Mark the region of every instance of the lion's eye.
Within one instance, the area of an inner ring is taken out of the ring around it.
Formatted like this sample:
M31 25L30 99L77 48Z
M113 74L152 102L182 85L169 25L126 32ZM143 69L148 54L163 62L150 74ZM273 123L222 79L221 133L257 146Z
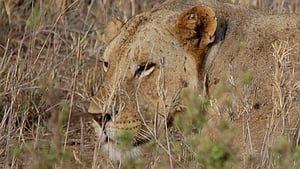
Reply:
M189 15L189 19L194 19L195 18L195 14L193 13Z
M109 63L104 61L103 64L103 69L106 73L108 70L109 64L107 64Z
M135 76L141 77L142 76L146 76L150 74L154 69L155 67L155 63L148 62L137 66L135 72Z

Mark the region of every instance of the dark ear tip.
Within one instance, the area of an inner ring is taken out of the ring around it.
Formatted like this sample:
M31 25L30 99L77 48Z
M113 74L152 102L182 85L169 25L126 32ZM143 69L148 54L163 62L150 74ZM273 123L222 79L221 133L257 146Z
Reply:
M226 20L222 19L218 19L217 28L216 27L215 38L213 44L219 43L219 42L224 40L225 38L228 26L228 24Z

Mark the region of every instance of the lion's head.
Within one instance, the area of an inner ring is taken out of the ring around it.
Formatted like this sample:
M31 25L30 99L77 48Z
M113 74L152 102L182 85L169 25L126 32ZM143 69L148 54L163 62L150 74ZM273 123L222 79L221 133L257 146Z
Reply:
M103 150L108 153L111 159L120 160L129 157L134 157L142 153L139 146L147 142L152 139L160 128L169 124L174 114L181 111L181 107L179 95L182 89L186 88L195 92L199 92L201 84L201 72L202 62L214 39L215 32L217 27L217 19L213 10L209 7L202 5L189 8L182 11L174 11L162 8L141 14L128 21L121 29L118 35L110 42L103 55L103 65L105 72L104 80L101 88L96 95L92 98L88 112L95 114L94 125L97 129L97 134L101 136ZM118 146L120 137L124 134L131 137L130 142L131 147L125 149Z

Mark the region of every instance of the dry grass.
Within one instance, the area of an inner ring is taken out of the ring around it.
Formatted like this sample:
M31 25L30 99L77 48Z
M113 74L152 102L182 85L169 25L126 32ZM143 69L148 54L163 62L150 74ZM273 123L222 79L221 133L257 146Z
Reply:
M300 13L300 2L297 0L220 0L222 1L229 2L235 4L241 4L241 5L257 9L262 10L266 12L274 14L285 13Z
M294 57L294 52L293 46L286 41L281 41L279 42L275 42L272 44L273 50L273 54L275 65L274 75L273 80L273 92L272 96L273 106L273 110L269 122L267 130L265 134L264 145L261 150L262 154L262 162L261 166L268 168L281 165L281 167L286 168L293 168L293 159L291 156L292 152L291 147L294 142L290 130L289 132L290 124L293 121L292 118L291 110L294 106L295 93L297 90L296 85L300 82L295 80L295 67L300 65L298 63L294 62L292 57ZM273 145L271 150L265 145ZM284 159L279 159L279 155L285 157ZM281 140L278 141L278 136L282 136Z
M0 36L0 132L0 165L4 168L96 168L100 166L113 169L114 164L99 158L94 143L93 133L87 125L88 117L83 117L81 112L86 112L86 104L101 84L102 70L98 59L105 48L102 38L104 28L112 16L120 18L125 21L139 12L149 9L159 1L106 1L108 0L86 2L77 0L71 1L37 1L5 0L0 2L0 15L1 19L0 28L2 32ZM293 91L300 88L300 82L293 82L293 66L289 61L289 53L292 48L284 42L274 44L274 59L277 65L274 76L274 91L273 95L274 105L273 115L269 125L274 126L267 131L265 143L274 143L274 130L280 130L285 137L287 122ZM179 143L174 141L166 135L167 147L163 148L167 153L159 151L160 155L166 155L171 169L175 159L189 159L194 162L197 158L212 165L210 159L201 159L196 153L207 153L208 149L202 149L192 150L190 146L194 144L194 140L186 140ZM252 6L273 13L300 13L300 2L296 1L281 0L269 1L249 1L230 1L234 3L241 3L247 6ZM252 96L249 92L250 84L244 83L241 97L236 95L232 97L243 105L242 115L244 119L245 145L249 143L249 148L251 152L251 134L249 130L248 115L251 110L248 106ZM269 151L268 147L262 147L263 158L262 165L271 168L276 164L274 153ZM224 148L229 142L222 143L220 138L219 150L225 155L235 152ZM190 161L182 161L185 166L198 168L202 165L198 163L185 164ZM290 158L283 162L283 166L290 167ZM150 166L154 168L162 165L155 161ZM175 155L169 155L173 147ZM213 148L214 145L204 142ZM231 137L225 134L224 138ZM288 85L282 87L282 83ZM299 143L299 138L295 141Z

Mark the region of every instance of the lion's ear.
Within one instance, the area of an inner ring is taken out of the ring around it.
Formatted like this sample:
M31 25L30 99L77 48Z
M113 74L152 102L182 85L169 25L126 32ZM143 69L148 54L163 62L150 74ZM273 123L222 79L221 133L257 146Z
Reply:
M123 25L123 22L118 19L114 17L112 19L107 25L104 31L104 33L102 37L103 42L105 42L107 44L117 35Z
M217 26L217 19L215 15L215 13L212 8L209 7L204 5L199 5L201 6L195 6L186 10L183 11L179 16L176 23L176 33L183 44L188 45L188 47L197 48L201 50L204 50L207 46L209 44L213 42L214 41L214 37Z

